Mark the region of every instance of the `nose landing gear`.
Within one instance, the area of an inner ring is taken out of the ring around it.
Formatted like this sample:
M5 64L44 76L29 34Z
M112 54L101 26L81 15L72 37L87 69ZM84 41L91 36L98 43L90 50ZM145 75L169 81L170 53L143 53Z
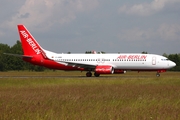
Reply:
M161 69L157 71L156 76L159 77L160 77L160 73L166 72L166 69Z
M157 77L160 77L160 73L158 71L156 74Z

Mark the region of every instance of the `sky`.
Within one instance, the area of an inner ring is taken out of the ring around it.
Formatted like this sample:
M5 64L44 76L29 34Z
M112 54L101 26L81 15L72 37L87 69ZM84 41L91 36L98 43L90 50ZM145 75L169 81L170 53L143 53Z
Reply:
M0 43L7 44L13 46L19 38L17 30L17 24L24 24L39 43L44 49L59 53L65 53L69 52L74 53L85 53L85 51L103 51L107 53L140 53L144 51L153 54L171 54L180 53L180 0L130 0L58 0L18 0L14 1L10 0L1 0L0 9Z

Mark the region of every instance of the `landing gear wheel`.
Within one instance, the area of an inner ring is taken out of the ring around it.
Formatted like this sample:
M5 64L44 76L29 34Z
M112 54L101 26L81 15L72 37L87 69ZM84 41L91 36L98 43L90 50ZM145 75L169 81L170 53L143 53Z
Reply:
M86 75L86 77L92 77L92 73L91 72L87 72Z
M95 72L94 75L95 77L99 77L101 75Z
M160 77L160 73L156 73L156 76L159 77Z

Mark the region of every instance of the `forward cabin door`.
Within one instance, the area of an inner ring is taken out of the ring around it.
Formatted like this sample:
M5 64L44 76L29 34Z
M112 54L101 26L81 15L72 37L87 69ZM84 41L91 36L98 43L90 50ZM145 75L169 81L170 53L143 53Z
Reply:
M152 65L156 65L156 57L154 55L152 58Z

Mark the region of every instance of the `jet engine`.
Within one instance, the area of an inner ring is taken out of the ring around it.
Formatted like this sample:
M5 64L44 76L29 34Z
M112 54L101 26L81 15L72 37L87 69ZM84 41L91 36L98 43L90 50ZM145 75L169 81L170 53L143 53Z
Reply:
M113 74L114 72L114 68L112 66L108 66L102 65L104 66L96 66L95 71L95 73L100 74Z

